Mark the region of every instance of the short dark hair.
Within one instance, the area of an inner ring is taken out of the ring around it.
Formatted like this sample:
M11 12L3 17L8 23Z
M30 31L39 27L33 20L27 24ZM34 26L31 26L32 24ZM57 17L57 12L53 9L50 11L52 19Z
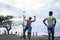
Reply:
M53 12L51 11L49 11L49 15L52 16L53 14Z
M29 17L29 20L33 18L31 17Z

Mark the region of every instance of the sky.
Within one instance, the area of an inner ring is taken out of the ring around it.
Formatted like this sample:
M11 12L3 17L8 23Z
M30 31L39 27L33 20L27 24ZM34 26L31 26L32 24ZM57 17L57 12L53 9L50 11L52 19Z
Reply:
M27 18L26 18L27 20L29 16L30 18L30 16L34 19L33 17L36 16L37 17L36 22L32 23L32 32L38 32L38 35L40 32L40 35L45 34L47 34L47 28L43 23L43 19L47 17L49 12L49 11L53 11L54 14L52 15L55 16L56 20L57 18L57 23L55 29L55 34L56 36L60 36L60 26L59 28L60 24L59 26L60 22L60 16L59 18L60 14L60 0L0 0L0 15L5 15L3 16L10 15L11 15L15 17L13 20L14 20L14 24L15 26L12 27L11 31L16 32L14 31L22 32L23 27L21 26L23 25L18 25L23 22L23 16L22 18L23 12L24 10L26 12L25 15ZM1 31L1 29L5 30L6 29L0 28ZM15 24L16 24L17 25L15 25Z

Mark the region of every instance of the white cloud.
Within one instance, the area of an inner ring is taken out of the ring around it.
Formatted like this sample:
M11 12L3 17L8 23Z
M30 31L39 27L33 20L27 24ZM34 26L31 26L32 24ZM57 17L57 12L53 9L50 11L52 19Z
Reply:
M29 9L35 10L45 8L49 6L53 5L56 0L0 0L0 3L3 3L11 5L19 9L26 9L24 10ZM58 2L59 3L58 1L56 4L56 6ZM58 6L59 6L59 5L58 4Z
M32 9L36 10L37 9L42 8L51 2L53 1L51 0L47 1L49 0L0 0L0 2L8 4L16 7L16 8L25 9Z
M9 20L16 22L19 21L23 21L23 18L13 18Z
M57 1L54 5L55 7L60 8L60 0L58 3Z
M43 6L44 4L39 2L38 0L15 0L13 5L18 8L27 9L36 9Z
M11 13L7 10L3 9L5 10L0 9L0 15L6 16L9 15L13 15L13 13Z

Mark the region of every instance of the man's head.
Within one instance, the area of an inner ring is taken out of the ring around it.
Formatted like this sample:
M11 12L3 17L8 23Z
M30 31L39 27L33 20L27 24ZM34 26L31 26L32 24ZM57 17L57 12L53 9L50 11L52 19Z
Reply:
M53 12L51 11L49 11L49 16L52 16L53 14Z
M33 17L29 17L29 20L33 19L31 18Z

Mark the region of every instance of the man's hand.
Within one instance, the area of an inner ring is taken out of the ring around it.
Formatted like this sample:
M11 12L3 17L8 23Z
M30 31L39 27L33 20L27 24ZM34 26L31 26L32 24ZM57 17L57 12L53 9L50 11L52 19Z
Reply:
M55 28L55 25L52 26Z
M34 20L30 21L32 22L35 22L36 20L36 16L34 16Z

